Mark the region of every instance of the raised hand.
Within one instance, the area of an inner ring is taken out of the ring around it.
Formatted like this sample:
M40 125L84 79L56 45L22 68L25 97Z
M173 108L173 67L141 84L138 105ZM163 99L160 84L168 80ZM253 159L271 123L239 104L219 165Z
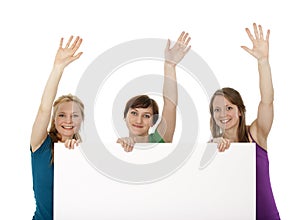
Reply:
M174 65L178 64L183 58L190 49L191 48L190 44L188 47L188 45L191 39L188 33L186 33L183 31L175 44L172 48L170 48L170 44L171 44L170 40L168 39L167 45L165 49L165 58L166 62L168 62Z
M75 39L72 44L73 36L70 36L70 38L64 48L63 45L63 38L61 38L59 48L56 55L54 63L55 66L59 66L63 68L64 68L69 64L80 57L82 54L82 52L75 54L80 46L82 42L82 40L78 35Z
M267 30L266 38L264 40L264 36L261 24L257 26L255 22L253 25L254 32L254 36L253 36L248 28L245 29L249 37L253 44L253 48L251 49L245 46L241 46L242 48L257 59L257 60L268 59L269 53L269 40L270 30Z

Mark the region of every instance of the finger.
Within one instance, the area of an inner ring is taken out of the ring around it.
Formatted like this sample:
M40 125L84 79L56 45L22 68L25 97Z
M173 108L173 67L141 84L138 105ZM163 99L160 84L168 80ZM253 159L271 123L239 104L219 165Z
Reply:
M70 140L69 139L65 141L65 147L69 149L70 147Z
M75 143L77 147L78 145L79 147L80 142L79 138L78 141L77 139Z
M253 55L252 52L252 50L245 46L241 46L241 48L242 48L250 54Z
M135 143L133 139L131 138L130 137L129 143L130 147L133 147Z
M260 37L260 39L264 39L262 27L261 25L258 25Z
M219 152L224 152L224 148L223 145L220 145Z
M248 28L245 29L247 34L251 41L254 41L255 40L253 36Z
M266 37L266 41L269 41L270 30L268 29Z
M229 139L228 141L227 139L225 145L225 150L228 149L229 149L230 143Z
M171 44L170 39L167 40L167 44L165 50L166 51L168 51L170 48L170 42Z
M79 47L82 41L81 37L80 39L79 36L77 36L75 40L72 44L70 48L73 49L77 50Z
M65 147L68 148L68 141L67 139L64 143Z
M189 53L187 52L191 49L191 45L184 50L184 54Z
M186 47L188 45L191 39L191 37L189 37L185 43Z
M256 23L253 23L253 27L256 40L257 39L259 39L258 31Z
M223 148L222 143L218 143L218 148L219 152L223 152Z
M75 139L71 139L70 142L70 149L74 149L74 147L76 140Z
M73 36L71 35L65 47L66 48L68 48L73 38Z
M62 38L61 37L60 42L59 48L62 48L64 38Z
M79 52L77 55L73 56L73 60L75 60L79 58L83 53L84 52Z
M184 36L185 32L183 30L182 32L177 40L177 41L181 41L183 36Z
M183 36L183 37L182 41L185 42L189 34L187 33L186 32Z
M129 147L130 147L127 143L124 147L124 150L127 152L129 152Z

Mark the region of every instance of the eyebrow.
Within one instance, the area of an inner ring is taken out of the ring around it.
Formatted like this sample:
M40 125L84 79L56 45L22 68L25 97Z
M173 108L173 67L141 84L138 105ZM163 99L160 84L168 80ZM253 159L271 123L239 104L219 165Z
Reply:
M64 111L60 112L57 112L57 114L66 114L66 112L62 112ZM79 112L75 111L75 112L70 113L72 114L79 114Z
M152 115L154 113L148 112L143 112L144 114L148 114ZM136 109L138 108L132 108L132 110L134 110L138 112L140 112Z

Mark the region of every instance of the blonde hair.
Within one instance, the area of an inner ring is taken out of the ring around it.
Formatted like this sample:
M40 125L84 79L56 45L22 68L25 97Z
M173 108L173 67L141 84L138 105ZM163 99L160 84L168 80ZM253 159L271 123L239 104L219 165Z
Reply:
M52 157L51 158L51 163L53 163L54 159L54 143L56 143L61 140L58 132L55 126L55 119L58 108L59 105L63 103L69 102L73 102L77 104L79 107L82 118L84 121L84 105L82 101L76 96L71 94L67 94L69 95L63 95L58 98L53 104L53 109L51 123L49 131L49 135L52 141L51 153ZM81 142L82 141L81 137L79 133L75 133L73 137L73 139L78 140Z

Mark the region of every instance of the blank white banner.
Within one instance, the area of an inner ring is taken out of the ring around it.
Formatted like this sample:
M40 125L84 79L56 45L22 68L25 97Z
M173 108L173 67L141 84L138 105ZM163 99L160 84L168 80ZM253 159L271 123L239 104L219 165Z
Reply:
M118 220L122 219L127 220L200 220L255 220L255 165L255 145L248 143L233 143L228 151L221 153L216 151L216 144L197 144L193 151L180 167L174 168L173 172L156 181L135 184L117 179L107 175L85 157L84 151L79 146L74 150L68 150L61 144L55 144L54 203L54 220L61 220L71 219L76 220L86 219L91 220ZM163 160L162 155L166 156L168 150L172 151L173 144L158 144L154 148L142 149L135 149L130 153L124 152L118 144L110 144L105 147L113 150L109 151L114 157L127 163L132 163L139 167L144 163L152 163L155 158L159 161Z

